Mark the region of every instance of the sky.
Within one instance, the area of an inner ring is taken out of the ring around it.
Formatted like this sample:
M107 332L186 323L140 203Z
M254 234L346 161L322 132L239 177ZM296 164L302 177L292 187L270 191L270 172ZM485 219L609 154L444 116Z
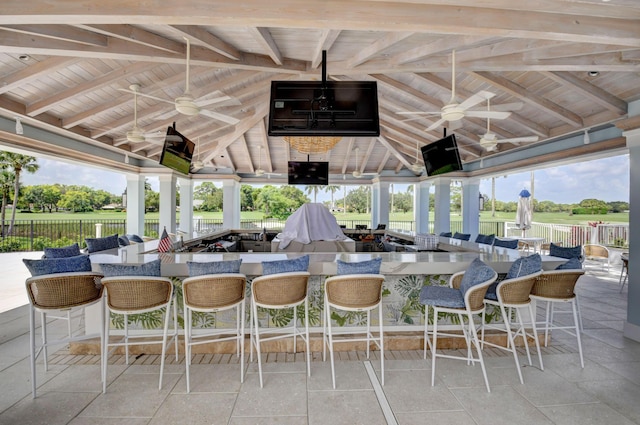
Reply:
M595 198L606 202L619 201L629 202L629 161L628 154L612 157L537 170L534 174L534 195L536 199L551 201L557 203L579 203L582 199ZM40 168L35 174L24 173L21 178L22 185L52 184L57 183L68 185L84 185L119 195L126 189L126 175L96 168L44 158L36 158ZM531 189L531 172L524 172L496 178L496 199L502 201L516 200L520 191L524 188ZM480 182L480 192L491 197L491 179L485 179ZM395 184L395 193L406 192L408 185ZM330 200L330 194L321 193L317 195L319 202ZM149 182L154 190L158 190L158 178L150 178ZM338 198L341 194L336 193Z

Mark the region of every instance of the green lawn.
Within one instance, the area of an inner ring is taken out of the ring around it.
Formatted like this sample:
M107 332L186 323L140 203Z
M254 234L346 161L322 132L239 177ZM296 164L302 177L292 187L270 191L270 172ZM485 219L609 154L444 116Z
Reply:
M629 223L629 213L615 213L603 215L570 215L566 213L533 213L533 221L538 222L560 224L585 224L589 222L602 221L606 223ZM99 211L90 213L23 213L19 212L15 215L17 220L90 220L103 219L107 220L126 219L126 212L119 212ZM515 221L515 213L496 212L496 217L491 217L491 212L483 211L480 216L481 221ZM342 213L335 213L336 218L340 220L370 220L370 214ZM205 212L195 211L194 216L206 219L222 219L222 212ZM390 215L390 221L413 221L413 213L396 213ZM241 212L241 219L261 219L264 214L260 212ZM146 213L145 218L152 219L159 219L159 213ZM450 216L452 221L458 221L462 219L459 213L454 213ZM9 212L6 219L10 218Z

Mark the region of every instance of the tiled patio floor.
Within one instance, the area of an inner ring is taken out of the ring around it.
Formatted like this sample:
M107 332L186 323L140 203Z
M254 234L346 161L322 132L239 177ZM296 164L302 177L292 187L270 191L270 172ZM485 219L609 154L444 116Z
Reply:
M362 352L341 353L337 366L337 390L332 390L330 364L322 361L322 353L314 353L311 377L306 377L303 357L270 354L265 365L264 389L259 386L256 363L249 364L245 382L240 384L237 358L232 355L199 355L194 358L191 393L186 395L184 358L167 357L163 389L158 391L159 357L145 354L127 366L121 356L110 357L107 394L101 394L99 356L71 356L63 348L51 357L50 371L45 373L40 358L38 366L38 399L31 399L28 353L28 319L26 306L0 313L0 424L275 424L429 424L640 424L640 344L622 337L622 328L626 315L626 290L620 295L618 283L619 266L612 267L610 275L596 266L590 266L578 285L584 324L583 346L585 354L585 368L581 370L574 337L554 334L550 345L543 350L545 371L529 366L523 366L524 386L519 383L512 358L498 350L485 350L491 393L486 393L480 368L445 359L438 361L435 387L430 387L431 361L423 359L420 351L386 352L385 386L379 387L379 359L374 354L368 363Z

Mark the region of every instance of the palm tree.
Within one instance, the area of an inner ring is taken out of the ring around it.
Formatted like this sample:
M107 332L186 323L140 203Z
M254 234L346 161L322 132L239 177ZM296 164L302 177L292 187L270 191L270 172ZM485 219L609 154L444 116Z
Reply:
M15 215L17 208L17 203L19 194L20 182L20 174L24 171L30 173L34 173L38 170L39 166L36 162L36 157L9 152L2 152L0 156L0 164L4 164L4 168L12 169L15 176L12 212L10 225L8 230L8 234L12 233L15 220Z
M305 189L305 193L309 194L309 195L313 194L314 202L315 204L317 201L317 195L320 190L321 190L321 186L317 185L307 185Z
M334 185L329 185L324 188L325 193L326 192L332 193L331 194L331 209L333 209L335 208L334 201L334 193L340 190L340 186Z
M14 173L5 169L0 172L0 194L1 198L0 217L1 223L0 236L4 239L5 231L5 225L6 207L10 194L14 187L15 177Z

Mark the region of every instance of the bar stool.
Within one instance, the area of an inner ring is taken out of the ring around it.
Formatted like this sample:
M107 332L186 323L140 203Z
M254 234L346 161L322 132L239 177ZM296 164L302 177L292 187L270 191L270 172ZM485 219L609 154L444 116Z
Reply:
M190 393L190 370L192 346L208 343L216 343L230 341L236 341L236 354L240 356L240 382L244 382L244 366L245 312L245 299L246 275L237 273L226 273L222 274L212 274L185 278L182 283L184 307L185 351L186 379L187 393ZM235 329L224 328L202 329L202 333L193 335L192 331L193 321L193 312L210 313L218 313L232 309L236 309L236 325Z
M484 303L499 307L505 328L485 323L485 312L482 313L482 327L481 334L482 348L486 344L490 346L511 352L513 355L520 382L524 384L515 343L516 338L520 335L522 337L529 364L533 365L527 339L528 336L534 339L541 369L544 370L535 322L535 314L533 310L530 295L533 286L543 271L538 272L510 279L505 279L498 283L495 294L486 294ZM506 346L485 341L485 329L499 330L507 333L507 342ZM532 327L532 334L527 333L525 328L521 309L528 313ZM515 313L517 325L514 332L514 325L511 319L513 310Z
M47 317L66 319L69 317L48 316L49 313L62 311L66 312L75 309L84 309L92 305L102 303L103 288L99 281L103 274L91 272L65 272L35 276L26 279L26 288L30 303L29 311L31 376L32 390L32 397L36 398L36 360L40 353L44 353L44 360L45 370L48 370L47 354L47 347L62 344L99 337L101 350L104 345L104 331L102 325L99 333L88 334L73 336L69 327L69 334L64 338L51 341L47 339ZM42 343L39 347L36 346L35 329L35 312L39 312L41 317ZM103 372L104 356L101 356L101 381L106 381ZM105 316L100 316L103 323Z
M309 312L307 291L310 272L288 272L271 274L257 277L251 282L251 309L252 313L251 332L251 358L255 347L257 354L260 384L261 389L263 384L261 354L261 343L293 336L293 351L297 353L297 338L299 337L305 342L307 373L310 377L309 316ZM258 316L258 307L274 310L293 309L293 317L288 327L261 328ZM298 330L297 317L297 309L299 305L304 305L304 331ZM264 338L263 335L271 335Z
M106 296L104 329L105 327L105 343L103 347L103 356L105 360L103 366L103 392L106 392L107 362L110 347L125 347L126 364L129 364L129 346L138 345L161 344L161 360L159 384L159 389L162 389L162 385L168 334L168 327L172 309L174 330L172 336L175 346L175 353L176 361L178 360L177 317L176 306L173 302L173 284L169 278L150 276L114 276L102 278ZM165 309L162 334L157 333L140 335L129 335L129 315L152 312L161 309ZM110 324L110 313L123 315L124 331L123 338L117 342L110 342L109 338ZM151 338L159 338L161 335L162 339L148 339Z
M560 330L576 337L577 341L580 359L581 367L584 368L584 362L582 350L581 337L580 316L577 296L574 291L575 286L578 280L586 272L582 269L568 269L564 270L556 270L544 271L537 279L532 289L530 297L533 299L546 302L545 317L543 324L545 328L545 346L547 346L549 339L548 335L550 330ZM572 314L573 318L573 325L566 325L554 324L554 314L559 314L564 313ZM554 312L554 303L567 303L571 304L571 311L558 311Z
M383 317L381 305L382 295L382 287L385 277L379 274L353 274L329 277L325 281L325 290L324 305L325 317L323 331L323 360L326 359L326 347L329 346L332 375L333 388L336 389L334 358L334 344L348 342L366 342L366 354L369 359L371 341L380 349L381 373L381 382L384 386L384 354ZM366 329L359 328L334 330L332 323L332 309L350 312L366 312ZM375 337L371 331L371 311L378 308L379 336ZM359 335L354 338L341 338L348 335Z

